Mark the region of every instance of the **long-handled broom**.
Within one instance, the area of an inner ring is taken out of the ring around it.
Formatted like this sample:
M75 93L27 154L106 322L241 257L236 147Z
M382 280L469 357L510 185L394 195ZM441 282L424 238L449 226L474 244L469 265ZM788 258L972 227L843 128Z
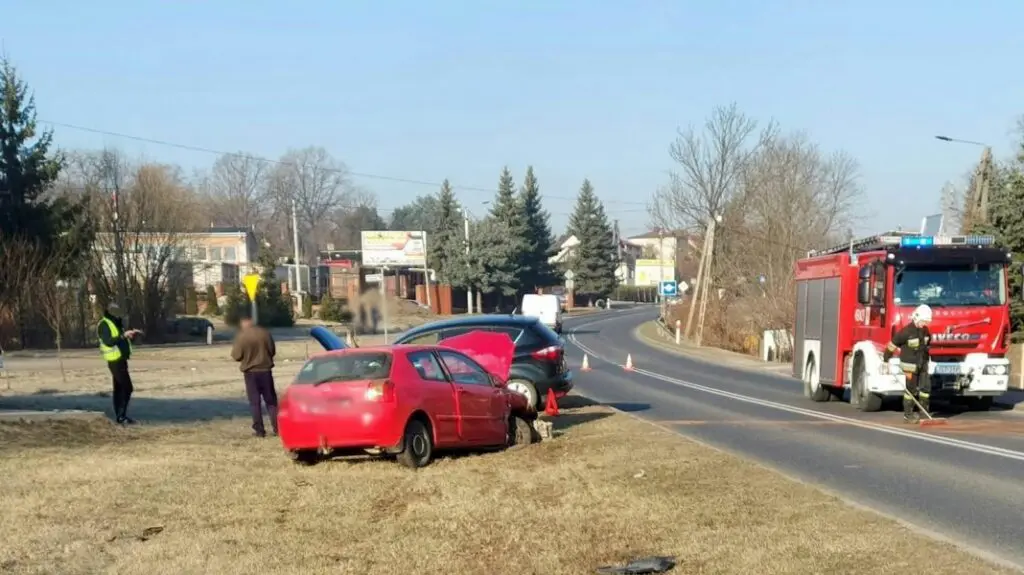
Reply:
M904 380L904 393L909 396L920 411L925 415L926 419L920 420L919 423L920 426L939 426L948 424L946 418L935 418L926 410L915 396L909 392L909 390L906 385L906 377Z

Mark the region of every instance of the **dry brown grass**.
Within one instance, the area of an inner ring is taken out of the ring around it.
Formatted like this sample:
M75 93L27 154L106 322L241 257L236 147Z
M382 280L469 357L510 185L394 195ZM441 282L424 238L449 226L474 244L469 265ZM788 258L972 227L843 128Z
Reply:
M591 574L596 566L647 554L671 554L681 558L675 573L882 573L976 574L1004 572L978 559L747 462L685 440L659 428L594 405L564 410L556 423L565 433L552 441L508 452L443 459L417 473L387 462L328 462L309 469L291 465L275 440L249 439L246 420L224 410L212 421L116 428L103 421L0 425L0 505L1 571L13 573L242 573ZM241 408L237 394L232 398L191 398L192 402L233 401Z

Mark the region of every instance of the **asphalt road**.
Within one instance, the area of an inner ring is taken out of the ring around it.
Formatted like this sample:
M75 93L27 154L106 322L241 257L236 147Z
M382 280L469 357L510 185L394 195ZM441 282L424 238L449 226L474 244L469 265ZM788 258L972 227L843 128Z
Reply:
M1024 416L1006 412L968 413L950 416L947 426L926 428L904 425L899 410L862 414L845 402L814 403L803 397L802 385L790 376L736 369L688 358L644 344L634 335L638 325L656 318L656 309L646 307L566 320L566 338L572 366L578 370L584 352L589 355L591 371L578 374L575 383L579 394L656 422L679 433L754 460L852 501L949 539L989 557L1024 569ZM622 369L629 352L636 368L632 372Z

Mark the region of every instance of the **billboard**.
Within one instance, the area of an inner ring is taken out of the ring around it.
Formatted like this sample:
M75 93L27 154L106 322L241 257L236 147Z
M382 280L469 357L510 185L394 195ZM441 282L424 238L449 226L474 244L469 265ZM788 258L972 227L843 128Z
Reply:
M362 264L368 267L424 267L426 233L421 231L363 231L361 234Z
M675 273L675 261L666 259L663 262L657 259L637 259L635 262L635 278L634 285L639 286L658 286L661 281L666 280L676 280Z

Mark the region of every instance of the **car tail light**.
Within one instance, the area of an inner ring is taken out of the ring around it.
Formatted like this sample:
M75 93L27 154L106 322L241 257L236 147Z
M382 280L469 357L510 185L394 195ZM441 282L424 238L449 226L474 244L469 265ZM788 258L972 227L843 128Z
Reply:
M386 403L395 401L395 390L393 382L389 380L383 381L376 381L369 383L365 392L364 396L367 401L376 402L382 402Z
M533 358L542 361L553 362L557 362L561 360L563 352L563 348L558 345L554 345L536 351L531 354Z

